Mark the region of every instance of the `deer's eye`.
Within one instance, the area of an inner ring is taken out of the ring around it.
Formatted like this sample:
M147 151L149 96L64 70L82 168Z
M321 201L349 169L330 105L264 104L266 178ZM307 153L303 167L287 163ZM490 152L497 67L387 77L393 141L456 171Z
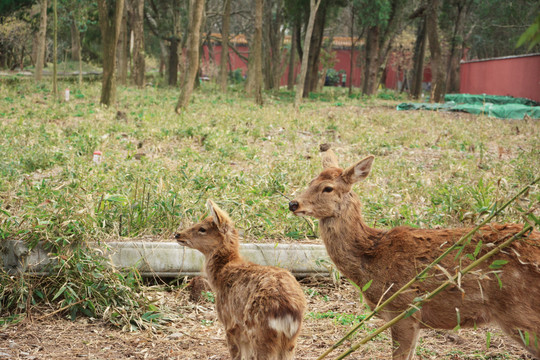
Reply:
M323 190L322 192L325 193L329 193L333 191L333 188L329 186L326 186Z
M206 233L206 229L204 227L200 227L202 228L199 228L198 232L203 234Z

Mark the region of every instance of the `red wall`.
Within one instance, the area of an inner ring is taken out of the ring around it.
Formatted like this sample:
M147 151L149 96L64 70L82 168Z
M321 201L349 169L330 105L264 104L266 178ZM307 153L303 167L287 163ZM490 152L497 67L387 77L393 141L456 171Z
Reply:
M346 82L346 86L348 86L351 80L350 71L350 62L351 54L350 50L335 50L336 57L336 61L333 68L337 71L343 70L347 73ZM247 65L236 53L229 49L230 71L238 69L242 69L242 73L245 75L247 71ZM361 85L361 70L356 61L353 70L353 86L360 87ZM215 45L213 48L213 61L215 66L219 66L221 55L221 45ZM209 50L207 46L203 47L204 54L202 61L203 74L209 65ZM236 50L244 56L248 58L249 51L247 46L236 46ZM281 86L287 85L288 71L288 65L281 79ZM295 76L299 74L301 65L299 60L294 68ZM357 62L359 51L354 51L354 58ZM285 57L285 61L288 61L288 57Z
M499 95L529 98L540 102L540 54L535 55L503 58L476 61L462 62L460 72L460 93L478 94Z

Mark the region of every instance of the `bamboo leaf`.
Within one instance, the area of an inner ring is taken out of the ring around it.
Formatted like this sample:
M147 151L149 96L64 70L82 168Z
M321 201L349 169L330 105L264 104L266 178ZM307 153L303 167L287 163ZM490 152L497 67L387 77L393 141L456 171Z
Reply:
M483 244L481 240L480 240L477 245L474 252L474 258L476 258L480 252Z
M368 290L372 283L373 279L369 280L362 288L362 292L364 292Z
M493 261L491 265L489 267L492 269L499 269L507 263L509 262L506 260L499 259L494 261Z
M61 295L63 294L63 293L66 289L66 285L65 285L61 287L54 296L52 300L54 301L56 299Z

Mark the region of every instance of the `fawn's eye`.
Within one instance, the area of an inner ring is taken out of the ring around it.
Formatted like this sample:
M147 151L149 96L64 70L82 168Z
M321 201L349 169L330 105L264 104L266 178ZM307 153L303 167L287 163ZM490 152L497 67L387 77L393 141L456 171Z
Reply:
M204 233L202 234L206 233L206 229L204 227L200 227L202 228L199 228L198 232L200 233Z
M329 186L327 186L323 189L323 193L329 193L333 191L333 188Z

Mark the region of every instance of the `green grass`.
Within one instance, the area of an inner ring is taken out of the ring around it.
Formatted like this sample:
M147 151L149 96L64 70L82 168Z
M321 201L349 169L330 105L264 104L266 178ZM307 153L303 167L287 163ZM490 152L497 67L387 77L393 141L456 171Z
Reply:
M539 175L540 153L540 124L537 120L517 121L439 112L399 112L393 109L402 98L390 92L381 93L379 97L348 96L347 89L332 88L306 99L297 112L292 107L293 93L284 91L265 94L265 107L258 107L237 87L231 86L227 94L221 94L213 84L206 84L195 93L189 108L179 116L173 111L178 95L178 89L154 87L142 89L118 87L117 107L105 108L99 105L100 83L90 83L79 89L70 82L71 102L54 102L50 85L22 81L0 86L0 240L23 239L32 244L43 242L53 254L68 255L66 266L55 270L71 269L71 276L76 278L79 261L89 268L102 264L97 260L87 260L82 252L71 258L77 245L122 238L155 237L170 239L177 228L189 225L206 215L205 202L210 197L230 214L248 242L303 241L317 236L317 224L292 216L288 210L288 202L321 170L318 149L320 143L331 143L344 167L370 154L377 156L370 176L355 188L363 202L367 224L385 228L401 225L429 228L467 226L483 217L493 203L509 197ZM58 293L69 279L57 279L42 290L42 300L52 301L54 297L66 305L82 301L75 312L101 314L108 305L86 301L85 294L100 283L95 272L89 270L77 280L83 283L72 293ZM138 317L127 317L125 323L132 324L157 318L154 308L129 300L123 288L132 286L133 280L115 278L117 274L109 273L109 282L102 284L113 293L128 299L127 305L140 310ZM31 291L33 284L11 285L13 293L5 295L9 304L39 302L41 296ZM540 191L537 185L520 204L525 207L538 206ZM497 221L520 221L519 211L510 208ZM93 163L92 156L95 149L103 152L101 164ZM69 86L61 82L59 89Z
M406 225L430 227L467 224L482 215L494 201L508 196L537 176L540 159L539 125L537 121L513 121L431 112L398 112L392 109L395 102L373 98L349 97L343 89L332 89L307 100L298 112L293 110L287 93L268 94L265 107L260 108L233 88L226 96L209 84L195 95L189 109L179 116L172 111L178 91L167 88L118 88L118 110L126 113L127 119L118 119L115 110L98 106L99 84L72 90L75 95L69 103L54 103L47 85L20 84L12 87L2 86L2 113L0 141L3 156L0 160L0 206L2 210L0 232L2 238L26 238L64 243L79 240L105 240L112 237L135 237L143 235L170 236L178 225L188 225L204 214L204 201L211 197L228 211L250 241L301 239L313 234L307 222L289 215L286 196L291 197L305 186L320 170L317 146L324 142L332 143L343 165L348 165L368 154L376 156L373 172L366 181L355 189L363 199L365 216L368 223L383 227ZM103 151L103 161L98 166L91 161L94 149ZM529 193L532 205L539 200L540 195L537 187ZM510 210L500 221L519 221Z

